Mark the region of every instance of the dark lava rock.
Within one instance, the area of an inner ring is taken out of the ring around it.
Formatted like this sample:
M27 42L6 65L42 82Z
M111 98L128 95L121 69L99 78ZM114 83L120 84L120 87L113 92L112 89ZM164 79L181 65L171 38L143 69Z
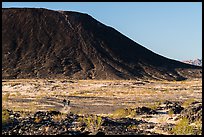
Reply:
M134 119L128 118L113 119L105 117L101 118L103 119L103 123L98 131L93 132L85 130L87 126L82 123L84 122L79 122L78 119L80 117L82 118L86 116L79 116L75 114L67 114L67 117L57 122L53 121L52 116L60 114L61 113L55 112L43 112L39 111L34 114L32 114L28 117L19 119L17 123L12 125L7 128L2 128L2 134L5 135L145 135L149 134L152 135L156 135L155 133L147 132L147 131L136 128L127 128L130 126L138 125L146 122L139 120L139 121ZM153 126L151 125L145 127L148 128L153 128ZM36 119L40 119L41 120L36 120Z
M166 106L162 109L169 109L168 113L172 111L174 115L175 114L179 114L184 108L179 104L181 103L177 102L165 101L164 103Z
M48 114L49 115L53 116L56 115L60 115L62 113L58 111L49 111Z
M45 116L50 116L50 117L55 115L59 115L62 114L58 111L51 111L45 112L39 111L35 113L34 116L34 117Z
M101 131L100 131L95 134L97 135L105 135L105 133Z
M180 113L184 108L179 105L175 104L177 105L172 106L168 112L169 113L171 111L173 111L173 114L180 114Z
M57 11L40 8L2 8L2 78L62 78L85 79L137 79L139 78L177 80L183 80L192 77L202 77L202 67L187 64L161 56L151 51L130 39L113 28L105 25L94 19L94 18L87 14L69 11ZM188 73L188 71L194 72L196 73Z
M72 116L67 116L63 121L59 121L57 122L53 121L52 116L61 114L59 113L61 112L43 112L39 111L29 117L20 119L17 121L18 123L5 126L8 128L3 128L2 130L2 134L5 135L58 135L63 134L67 132L71 124L75 119L74 120ZM68 134L72 134L72 132L71 133L69 132ZM73 132L74 135L76 133L74 132Z
M103 133L104 131L105 135L148 135L146 134L154 135L158 135L158 134L146 131L141 129L139 125L142 124L146 124L146 127L145 125L144 129L148 128L150 129L154 127L154 125L150 123L148 125L147 122L140 120L139 121L134 119L128 118L114 119L114 120L109 118L105 118L104 121L105 122L101 125L103 126L102 131ZM127 127L131 126L135 125L137 125L135 126L139 128L134 128L132 129Z
M200 103L196 102L198 103L193 103L183 110L181 112L180 118L184 118L185 117L186 119L187 117L190 122L194 122L198 120L202 121L202 103L198 102Z
M137 115L150 114L156 114L159 113L154 110L150 108L146 107L139 107L137 108L136 109L136 113Z
M167 100L162 104L166 104L164 105L169 106L171 104L173 104L173 102Z

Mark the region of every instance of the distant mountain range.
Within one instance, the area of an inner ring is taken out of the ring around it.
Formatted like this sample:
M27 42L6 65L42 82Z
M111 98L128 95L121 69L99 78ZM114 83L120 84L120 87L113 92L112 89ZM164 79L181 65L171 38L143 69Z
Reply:
M185 63L198 66L202 66L202 59L197 59L193 60L187 60L181 61L184 63Z

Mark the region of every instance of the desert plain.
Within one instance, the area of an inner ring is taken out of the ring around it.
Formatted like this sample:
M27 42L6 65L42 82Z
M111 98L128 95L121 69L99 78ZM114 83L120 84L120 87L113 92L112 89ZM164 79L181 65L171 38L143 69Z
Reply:
M64 114L68 114L70 113L79 115L77 116L94 115L102 117L109 117L113 119L122 118L131 118L143 121L143 123L149 123L153 125L151 128L144 128L144 124L137 124L136 128L142 127L151 134L152 131L155 134L171 134L173 133L157 128L163 124L170 124L175 125L179 121L177 117L181 114L168 113L170 112L168 108L158 109L165 106L164 102L175 102L184 108L189 106L193 102L197 102L202 103L202 79L190 79L182 81L166 81L144 80L79 80L57 79L4 79L2 82L2 108L10 110L19 113L26 118L26 114L38 112L57 111ZM138 108L145 107L156 110L157 114L136 114L129 113L125 114L123 111ZM63 99L70 100L70 106L63 106Z

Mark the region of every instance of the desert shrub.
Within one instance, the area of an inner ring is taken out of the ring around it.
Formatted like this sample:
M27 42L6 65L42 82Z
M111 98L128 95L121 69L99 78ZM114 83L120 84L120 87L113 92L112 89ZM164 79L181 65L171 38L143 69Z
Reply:
M132 128L132 130L137 129L139 128L135 125L129 125L127 128L131 130Z
M120 109L116 109L113 113L113 117L116 118L120 118L128 116L128 111L124 110L126 109L121 108Z
M195 134L198 135L202 135L202 121L200 120L196 120L198 121L194 122L195 126Z
M162 124L166 124L167 123L167 119L164 117L160 117L158 120L158 122Z
M19 91L15 94L19 97L21 96L21 93Z
M10 94L11 93L6 93L6 94L2 96L2 101L3 101L7 102L9 98Z
M102 125L103 121L101 116L94 115L90 115L88 116L83 118L83 122L86 124L88 129L92 131L98 131L96 130L100 129L101 125Z
M136 115L136 111L135 110L130 108L126 109L121 108L116 110L115 110L112 115L113 118L118 118L131 117L135 117Z
M187 100L183 102L182 106L187 107L196 100L192 98L188 99Z
M36 123L40 123L42 121L42 117L35 117L34 122Z
M171 129L172 134L179 135L191 135L195 133L192 131L194 131L192 126L190 125L188 124L190 124L188 119L186 118L184 118L180 120L172 129L172 131Z
M168 112L168 114L171 118L173 116L174 112L171 108Z
M161 90L161 92L168 92L170 90L166 89L162 89L164 90Z
M44 97L42 96L44 95L40 94L36 96L36 100L38 100L38 101L42 99Z
M12 118L11 120L8 110L2 110L2 126L4 126L10 123L11 121L12 123Z
M148 107L154 110L158 108L161 104L161 102L154 102L153 104L149 104Z
M57 109L53 107L52 107L48 108L49 113L50 112L53 111L57 111Z
M84 122L84 118L82 117L78 117L77 121L81 123Z
M133 118L136 116L136 110L131 108L129 108L127 109L128 113L128 117Z
M55 122L59 122L66 118L66 115L60 114L56 115L54 115L52 116L52 120Z
M36 103L34 102L30 102L28 105L29 109L31 112L35 112L37 109Z

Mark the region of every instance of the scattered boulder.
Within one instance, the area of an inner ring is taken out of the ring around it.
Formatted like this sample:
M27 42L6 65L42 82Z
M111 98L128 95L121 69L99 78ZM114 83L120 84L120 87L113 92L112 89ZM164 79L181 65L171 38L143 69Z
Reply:
M166 101L164 102L165 106L164 109L169 109L168 113L173 112L173 114L180 114L180 113L184 108L177 102Z
M177 104L176 104L172 106L168 112L168 114L171 110L173 113L174 114L180 114L180 113L184 108L181 106Z
M181 112L180 118L188 118L189 122L191 122L191 123L196 121L198 120L202 121L202 103L200 102L195 102L193 103L183 110Z
M92 131L88 129L86 124L78 119L84 120L82 119L86 116L69 113L62 120L58 120L57 122L53 120L53 116L60 115L61 113L57 111L51 111L45 112L39 111L35 113L23 118L11 111L8 111L10 115L15 118L19 117L18 118L16 124L10 125L9 128L2 128L2 134L5 135L160 135L151 131L149 131L156 127L162 130L167 132L172 129L173 125L168 123L162 125L162 124L158 127L157 124L143 120L139 120L132 118L119 118L115 119L110 117L102 117L103 122L100 126L100 128L95 131ZM183 110L182 110L180 114L183 116L189 117L193 120L202 119L202 103L195 103ZM133 110L139 115L158 114L155 110L145 107L139 107ZM167 103L172 105L170 109L175 110L175 113L179 113L180 110L180 105L172 103Z
M154 110L150 108L146 107L139 107L137 108L136 109L136 113L137 115L150 114L156 114L159 113Z

